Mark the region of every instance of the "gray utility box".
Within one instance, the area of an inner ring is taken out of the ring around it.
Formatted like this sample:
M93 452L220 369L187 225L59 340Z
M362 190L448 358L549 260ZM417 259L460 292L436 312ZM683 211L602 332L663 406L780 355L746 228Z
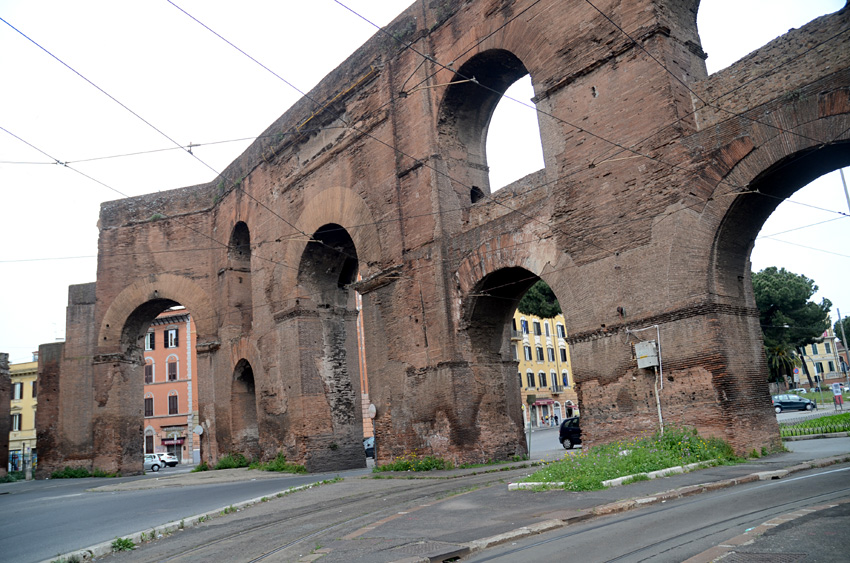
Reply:
M637 359L638 368L644 369L659 366L658 355L658 351L656 341L652 340L650 341L644 341L635 344L635 351Z

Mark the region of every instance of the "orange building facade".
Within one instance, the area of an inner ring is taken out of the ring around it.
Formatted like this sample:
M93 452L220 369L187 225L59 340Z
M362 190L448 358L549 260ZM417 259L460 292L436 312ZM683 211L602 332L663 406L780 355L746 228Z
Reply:
M172 453L183 463L196 463L200 458L200 438L192 432L198 424L198 402L193 367L197 365L195 347L196 333L194 323L187 309L181 307L169 309L158 316L152 323L145 337L144 395L145 453Z

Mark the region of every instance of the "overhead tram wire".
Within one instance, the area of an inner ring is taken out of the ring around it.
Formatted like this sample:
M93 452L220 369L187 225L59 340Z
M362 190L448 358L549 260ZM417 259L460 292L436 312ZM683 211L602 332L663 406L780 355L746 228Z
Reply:
M309 236L305 233L301 233L305 236ZM258 256L258 258L263 258L260 256ZM464 185L462 183L459 185ZM511 209L509 206L508 209ZM408 158L412 158L414 157L410 157ZM448 211L452 211L454 210L450 210ZM121 103L119 102L118 102L119 104ZM450 178L449 178L450 180L452 179ZM282 77L281 79L283 80ZM285 79L284 81L286 82ZM126 106L124 106L125 107L126 109ZM117 192L120 193L122 192ZM223 243L218 243L221 244ZM264 68L266 68L265 66ZM136 115L135 113L134 115ZM217 240L216 242L218 242ZM4 21L5 21L5 20L4 19ZM63 64L64 64L64 63L63 62ZM66 66L67 66L67 65L66 64ZM73 70L73 69L72 68L72 70ZM75 72L76 72L76 71L75 70ZM78 72L78 74L79 74L79 73ZM280 78L280 77L279 76L279 78ZM287 83L288 83L288 82L287 81ZM102 91L102 90L101 89L101 91ZM110 95L110 97L111 97L111 96ZM114 98L113 97L113 99L114 99ZM117 100L116 99L116 101L117 101ZM520 101L520 103L521 103L521 102ZM122 105L123 107L123 104ZM127 108L127 109L128 109L129 108ZM131 113L132 113L132 112L131 111ZM144 120L143 119L143 121L144 121ZM193 146L194 146L194 145L193 144ZM181 148L182 148L182 147L181 146ZM414 160L415 160L415 159L414 158ZM123 195L123 194L122 193L122 195ZM506 205L506 207L507 207L507 206ZM275 215L276 215L276 214L275 213Z
M667 73L683 86L689 92L706 107L710 107L717 110L731 114L735 113L720 107L712 106L700 96L687 84L660 61L639 42L636 40L610 17L596 6L591 0L583 0L589 5L630 41L648 56ZM823 143L819 140L793 131L790 131L778 126L741 115L735 115L766 127L773 128L782 133L788 133L818 143Z
M74 172L126 198L132 198L129 195L87 174L52 156L38 147L27 141L1 126L0 129L38 152L53 160L58 164L65 168ZM204 232L189 225L183 225L188 229L217 244L219 248L230 249L229 245L221 242ZM168 219L175 219L159 209L145 203L141 203L144 207L153 213L157 213ZM265 260L281 266L293 268L289 265L265 258L261 256L257 256L258 259Z
M184 149L182 145L127 106L110 94L52 53L33 39L4 19L0 16L0 20L22 36L79 77L130 113L149 127L191 156L210 170L218 177L234 185L230 179L225 177L223 174L187 149ZM299 232L308 238L313 238L299 229L284 218L269 208L244 190L240 190L245 194L272 214L275 215L296 232ZM198 232L204 236L225 247L229 246L216 240L211 237L211 236ZM288 265L280 264L291 268L295 268ZM95 181L102 183L93 178L89 178ZM84 175L86 175L81 172L77 172ZM167 214L162 214L167 217ZM102 185L109 187L105 184Z
M436 174L443 176L452 182L469 190L471 187L427 163L410 155L370 133L348 123L331 109L325 109L338 120L357 132L390 149L397 154L410 159L414 162L421 162L423 167L430 169ZM166 0L197 23L257 64L270 72L310 101L322 108L319 102L284 79L241 49L199 20L178 6L171 0ZM490 200L514 213L517 213L530 220L539 223L549 229L588 245L594 246L607 253L612 255L616 252L606 248L593 241L585 241L578 235L571 235L553 227L548 223L527 215L485 194Z
M463 209L464 208L459 208L456 210L446 210L446 212L451 212ZM173 149L159 149L162 150L175 150ZM116 192L122 195L126 195L121 192ZM59 161L55 162L51 162L51 164L55 164ZM190 146L197 146L199 145L193 144ZM391 221L395 221L399 220L399 219L394 219ZM351 228L356 228L356 226L351 226L353 227L348 227ZM376 222L373 224L377 224L382 222ZM203 143L206 144L214 144L212 143ZM228 141L220 141L223 142L230 142ZM552 181L556 181L559 179L556 179ZM183 148L181 147L174 147L177 148ZM741 192L744 193L750 193L748 192ZM443 213L441 212L434 212L437 213ZM291 132L285 132L288 134ZM678 211L679 210L675 211L674 212L674 213ZM390 222L388 221L383 221L386 222ZM799 202L795 202L793 203L797 203ZM402 218L404 217L400 218L400 219L404 219ZM80 161L75 161L78 162ZM766 195L768 194L763 194ZM261 135L260 137L262 137ZM47 164L46 162L45 164ZM107 187L109 187L108 185ZM433 214L432 212L431 214ZM270 240L269 242L271 242ZM260 258L262 258L261 256Z
M421 56L423 60L420 66L427 60L432 62L444 69L450 70L462 78L469 79L446 65L442 64L431 56L421 53L411 46L413 44L406 43L352 9L347 6L338 0L333 0L338 4L354 14L404 46ZM744 86L738 85L730 91L720 95L711 102L706 102L699 96L687 85L677 77L659 61L649 53L646 49L612 21L594 5L588 1L591 6L604 17L607 19L630 40L641 49L645 51L658 64L667 72L680 82L704 104L704 107L715 107L710 105ZM630 147L626 147L610 141L601 137L597 137L620 149L620 153L624 151L635 153L635 156L642 156L663 163L660 159L639 153L631 149L658 134L662 131L680 122L685 118L696 113L697 109L688 114L661 128ZM767 124L739 114L723 109L725 113L731 114L729 118L720 123L736 118L742 118L779 130L779 131L793 134L821 144L825 144L824 142L792 131L788 131L771 124ZM502 94L502 97L520 104L536 111L542 115L553 118L579 130L593 135L592 132L582 129L559 118L523 102ZM506 22L501 26L483 38L465 51L461 56L468 53L480 44L484 40L503 28L538 2L536 2ZM735 186L727 181L721 180L712 190L712 195L715 193L718 186L725 183L736 189L743 190L739 193L757 193L764 196L783 200L786 198L781 198L760 192L754 192L743 186ZM797 55L792 61L846 33L849 30L844 30L811 47L804 52ZM782 65L778 65L769 69L764 73L747 81L747 83L757 80L772 73ZM423 81L419 83L420 85L434 74L430 74ZM480 84L478 85L487 89L487 87ZM613 156L605 160L610 160ZM576 170L576 174L581 170ZM796 204L801 202L791 202ZM496 93L495 90L489 89ZM845 215L844 213L836 212Z

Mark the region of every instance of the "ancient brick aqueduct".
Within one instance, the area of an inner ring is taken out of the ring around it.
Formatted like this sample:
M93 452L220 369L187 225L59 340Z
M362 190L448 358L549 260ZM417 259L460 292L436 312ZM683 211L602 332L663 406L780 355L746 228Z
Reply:
M823 173L850 164L850 12L847 8L790 32L724 70L708 77L695 22L698 0L417 0L266 130L252 146L211 183L102 204L97 282L70 288L66 343L40 347L38 430L41 475L68 464L134 473L141 470L143 439L141 345L147 326L159 312L179 302L193 313L197 331L197 381L205 460L236 450L269 459L279 451L313 471L364 466L354 289L361 294L370 400L374 404L378 462L415 450L459 461L505 458L525 451L516 363L509 352L509 320L521 294L539 277L551 285L564 309L586 440L596 442L658 427L659 416L728 439L740 452L778 444L778 427L770 407L760 329L750 285L749 254L762 223L782 199ZM546 167L492 194L484 148L490 115L508 85L531 74ZM663 389L657 397L654 370L638 369L632 345L658 334L662 348Z

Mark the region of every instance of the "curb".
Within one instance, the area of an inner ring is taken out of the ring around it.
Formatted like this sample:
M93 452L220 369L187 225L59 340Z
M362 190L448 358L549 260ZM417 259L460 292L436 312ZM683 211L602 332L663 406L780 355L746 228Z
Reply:
M291 487L282 491L232 504L228 506L215 509L147 529L118 537L129 539L136 545L198 525L216 517L239 511L250 506L271 500L285 495L319 486L321 482L311 484ZM42 563L49 563L69 561L76 559L83 561L87 561L113 553L112 540L81 549L61 554L41 562Z

